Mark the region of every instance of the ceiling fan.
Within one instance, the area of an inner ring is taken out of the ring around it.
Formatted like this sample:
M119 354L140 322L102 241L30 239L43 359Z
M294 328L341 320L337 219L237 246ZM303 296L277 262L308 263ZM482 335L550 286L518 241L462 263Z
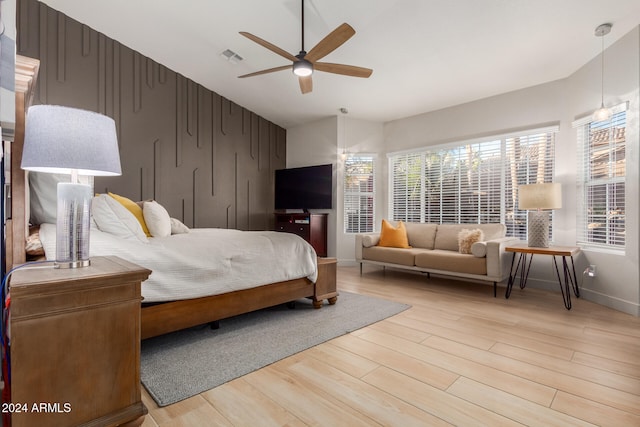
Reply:
M311 92L313 87L311 74L315 71L319 71L356 77L367 78L372 74L372 69L342 64L320 62L318 61L339 47L355 34L355 30L348 24L344 23L339 26L318 43L308 53L304 49L304 0L301 0L302 6L301 18L302 24L302 45L301 50L297 55L293 55L278 47L248 32L240 32L240 34L292 62L292 64L263 70L239 76L240 79L288 69L292 69L294 74L298 76L300 88L303 94Z

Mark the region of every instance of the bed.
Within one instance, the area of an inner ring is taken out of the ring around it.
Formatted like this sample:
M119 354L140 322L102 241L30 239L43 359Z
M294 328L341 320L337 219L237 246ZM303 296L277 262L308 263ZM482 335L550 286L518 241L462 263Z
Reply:
M320 307L322 301L316 291L315 283L318 278L317 259L314 249L297 235L267 231L246 231L219 229L187 229L174 218L170 224L180 230L166 236L141 239L136 236L123 236L99 226L100 222L94 212L91 237L91 256L108 255L120 256L151 270L153 274L143 283L142 324L141 335L143 339L245 313L302 298L314 299L314 306ZM27 177L20 168L26 108L29 104L38 71L38 61L18 56L16 70L16 129L11 158L11 217L6 226L7 268L26 261L26 243L29 236L28 221L30 214ZM40 227L40 239L48 258L55 258L55 221L45 221ZM94 199L94 205L112 204L111 196L106 194ZM208 289L215 280L222 284L215 290ZM208 258L196 257L201 253L210 254ZM334 295L329 301L332 305L337 300ZM235 269L234 275L226 274Z

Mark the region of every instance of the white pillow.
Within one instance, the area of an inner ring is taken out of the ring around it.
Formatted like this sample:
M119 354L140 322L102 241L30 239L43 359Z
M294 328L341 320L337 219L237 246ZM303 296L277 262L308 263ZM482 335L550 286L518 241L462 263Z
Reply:
M107 194L101 194L93 198L91 210L93 218L99 230L127 240L138 240L148 244L148 240L138 219L127 209L119 202Z
M476 257L482 258L487 256L486 255L487 249L486 242L476 242L472 244L471 249L471 254L475 256Z
M161 205L155 201L145 201L143 204L143 215L149 231L153 237L165 237L171 235L171 219L166 209Z
M379 235L364 235L362 238L362 243L363 247L370 247L375 246L378 244L379 240Z
M28 174L29 188L29 198L30 222L35 225L46 223L56 224L57 210L57 184L60 182L71 182L71 176L67 174L56 174L30 171ZM93 177L83 176L79 176L79 182L93 187Z
M170 218L171 224L171 234L182 234L187 233L189 232L189 228L184 224L182 222L175 218Z
M467 228L461 230L458 234L458 240L459 252L463 254L471 254L471 248L473 244L477 242L484 241L484 232L480 229L465 229Z

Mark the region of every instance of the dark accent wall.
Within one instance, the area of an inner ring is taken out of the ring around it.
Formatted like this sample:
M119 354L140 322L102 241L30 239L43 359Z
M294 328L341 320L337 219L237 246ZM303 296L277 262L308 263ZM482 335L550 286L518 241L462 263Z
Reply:
M286 130L276 125L152 60L35 0L19 0L17 11L17 54L40 59L40 72L34 104L57 104L100 112L114 118L118 131L123 175L119 177L95 178L96 192L110 191L124 195L134 200L154 199L166 207L171 216L181 219L190 227L217 227L249 230L268 229L272 227L274 170L286 166Z

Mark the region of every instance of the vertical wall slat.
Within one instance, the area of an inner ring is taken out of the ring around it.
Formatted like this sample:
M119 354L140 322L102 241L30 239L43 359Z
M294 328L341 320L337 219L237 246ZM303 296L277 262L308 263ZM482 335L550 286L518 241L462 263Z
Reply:
M219 95L108 37L50 8L37 0L18 0L20 10L18 31L28 43L19 43L18 48L28 49L28 56L37 57L41 60L38 98L35 103L61 104L94 110L114 118L117 127L123 172L121 177L96 177L96 189L107 189L131 198L156 199L167 208L171 216L181 218L187 225L205 227L262 228L271 223L273 204L273 169L285 167L284 147L282 143L272 140L274 133L278 141L286 131Z

